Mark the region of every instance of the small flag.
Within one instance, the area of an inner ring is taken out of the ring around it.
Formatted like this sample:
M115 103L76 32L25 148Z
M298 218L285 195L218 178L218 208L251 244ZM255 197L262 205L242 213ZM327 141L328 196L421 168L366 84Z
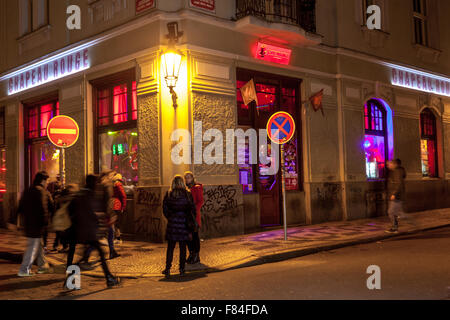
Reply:
M245 106L246 104L247 106L250 102L255 101L256 103L257 106L258 104L258 102L257 98L255 85L253 79L252 79L240 88L241 94L243 98Z
M324 115L324 113L322 105L323 93L324 89L321 90L310 97L309 100L315 112L320 109L322 113L323 117Z

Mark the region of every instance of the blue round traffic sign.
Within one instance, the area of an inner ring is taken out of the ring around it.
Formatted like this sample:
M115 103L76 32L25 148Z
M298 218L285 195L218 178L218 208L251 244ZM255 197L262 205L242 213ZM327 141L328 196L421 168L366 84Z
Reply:
M270 139L275 143L280 144L284 144L291 140L295 132L295 122L292 116L286 112L282 111L274 114L269 118L267 125L267 133Z

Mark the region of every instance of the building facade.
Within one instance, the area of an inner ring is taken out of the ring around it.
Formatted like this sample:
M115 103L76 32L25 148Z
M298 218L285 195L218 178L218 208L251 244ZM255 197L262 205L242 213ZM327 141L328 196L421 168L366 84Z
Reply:
M270 116L278 111L287 111L294 117L296 131L294 138L285 145L286 207L288 225L294 225L367 218L386 214L384 183L386 160L400 158L407 172L405 210L410 212L449 206L450 152L450 56L449 20L450 2L442 0L347 0L202 0L106 0L86 1L26 0L12 1L0 0L0 126L0 191L2 196L3 222L14 221L18 199L37 171L46 169L54 180L61 169L61 151L48 141L46 127L54 115L68 115L77 121L80 131L78 142L66 150L66 182L80 184L87 173L113 169L123 174L129 199L123 223L123 231L148 240L163 241L165 224L160 204L173 176L190 169L205 188L202 235L206 238L245 233L282 224L281 170L273 176L266 172L271 165L228 162L225 147L216 137L227 137L227 129L264 129ZM168 47L168 25L176 21L180 33L176 48L182 55L178 79L173 89L177 96L175 108L167 82L162 57ZM181 156L195 159L191 163L172 161L173 150L183 138L193 147ZM244 104L240 88L253 79L259 102ZM380 8L381 29L370 30L366 24L371 15L365 9L375 4ZM68 11L69 4L80 7L81 29L69 30L67 23L77 11ZM323 113L312 110L308 98L323 89ZM233 149L235 157L250 158L255 151L246 146L242 155ZM173 133L185 128L190 134L186 139ZM214 161L196 158L196 154L211 155Z

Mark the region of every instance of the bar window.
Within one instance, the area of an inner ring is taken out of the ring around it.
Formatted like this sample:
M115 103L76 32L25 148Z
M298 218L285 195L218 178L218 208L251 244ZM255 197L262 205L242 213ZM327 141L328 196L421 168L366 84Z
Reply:
M366 165L366 174L368 179L376 179L385 177L385 173L387 149L386 112L382 105L377 100L369 100L365 106L364 115L365 113L365 135L364 146Z
M422 173L424 177L438 177L437 162L437 150L436 127L436 119L433 113L430 109L426 108L423 111L420 116L421 140L421 153Z
M30 185L36 173L43 170L47 171L50 176L50 181L56 180L60 170L59 163L59 158L60 150L47 139L47 126L50 120L59 114L59 102L56 100L51 100L46 102L25 106L25 132L26 142L25 140L27 159L26 157L27 175L27 184Z
M92 81L94 88L96 104L97 142L96 152L97 156L96 167L97 172L101 172L107 170L114 170L122 175L126 191L132 189L138 182L138 144L137 119L138 115L137 102L137 84L135 80L134 70L129 70L124 72Z

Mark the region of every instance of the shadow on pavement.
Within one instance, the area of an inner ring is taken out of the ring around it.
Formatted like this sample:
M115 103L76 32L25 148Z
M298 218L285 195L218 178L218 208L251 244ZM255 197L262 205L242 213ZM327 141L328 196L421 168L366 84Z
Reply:
M110 288L105 287L105 288L87 293L83 294L78 294L76 293L81 293L83 289L75 291L63 291L58 294L58 295L51 299L49 300L74 300L89 296L90 295L94 294L108 290L110 290ZM119 288L121 287L116 287Z
M197 272L193 273L184 273L186 274L182 276L178 274L174 274L169 277L171 278L163 278L158 281L163 282L186 282L193 281L198 279L207 277L206 272Z
M435 230L434 232L422 232L415 234L400 236L392 238L389 238L388 241L397 241L408 240L429 239L450 238L450 229L447 228L446 230L438 230L440 231Z
M28 280L18 282L10 283L2 285L0 285L0 292L6 292L8 291L20 289L20 290L31 289L46 286L51 285L58 282L63 283L64 279L63 278L59 279L41 280L32 280L29 278L25 278Z

